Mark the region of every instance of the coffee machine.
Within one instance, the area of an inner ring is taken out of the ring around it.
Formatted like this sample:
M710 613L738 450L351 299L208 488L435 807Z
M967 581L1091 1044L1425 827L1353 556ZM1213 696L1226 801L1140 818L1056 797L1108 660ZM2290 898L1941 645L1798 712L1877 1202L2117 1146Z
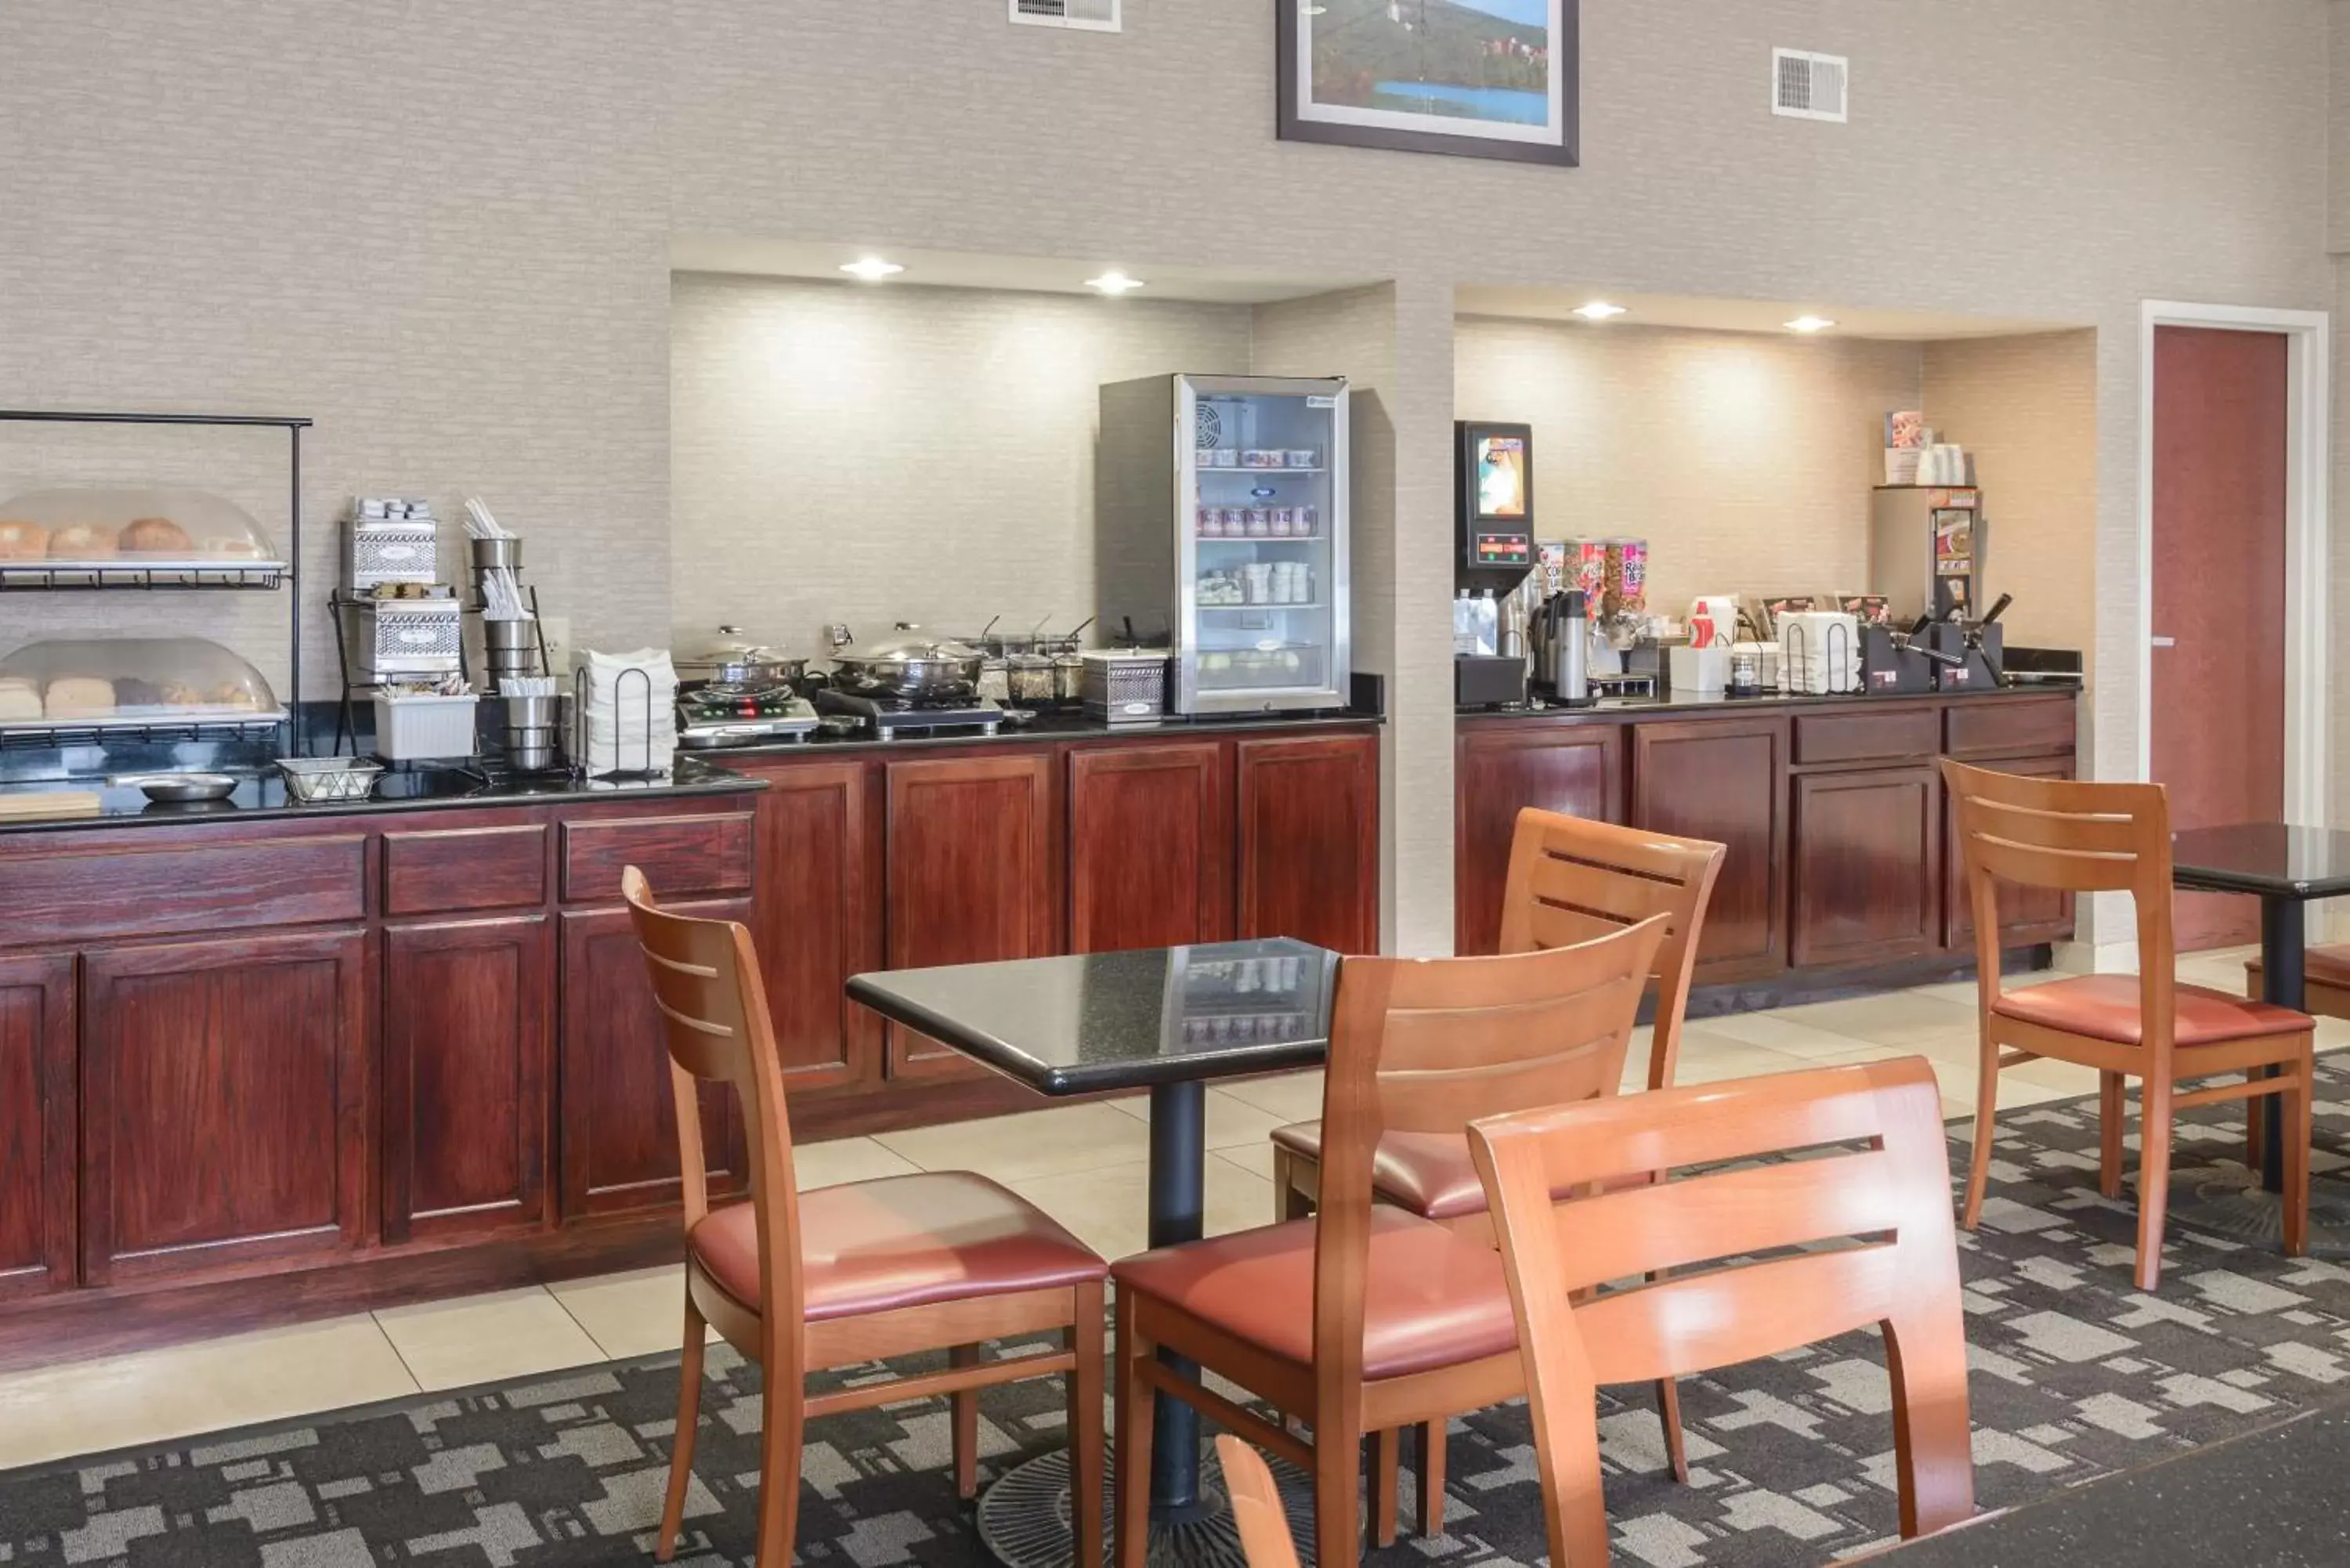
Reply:
M1456 707L1484 707L1523 704L1527 696L1528 660L1526 617L1519 590L1534 566L1530 425L1470 421L1456 423L1456 514L1455 632Z

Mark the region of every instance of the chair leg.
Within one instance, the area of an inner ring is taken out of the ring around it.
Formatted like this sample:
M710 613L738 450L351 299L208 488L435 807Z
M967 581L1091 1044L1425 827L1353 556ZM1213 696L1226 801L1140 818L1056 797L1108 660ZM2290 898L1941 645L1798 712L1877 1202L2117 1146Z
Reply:
M1960 1226L1970 1231L1977 1228L1985 1194L1993 1136L1999 1071L2000 1046L1991 1035L1987 1020L1981 1035L1975 1131Z
M1448 1421L1438 1417L1418 1427L1415 1449L1416 1470L1416 1532L1422 1538L1431 1539L1442 1535L1445 1502Z
M1327 1431L1317 1416L1313 1442L1315 1501L1316 1529L1316 1568L1357 1568L1363 1552L1359 1489L1362 1464L1360 1430L1341 1431L1334 1422Z
M2286 1141L2281 1156L2283 1170L2283 1245L2287 1256L2305 1256L2308 1251L2311 1147L2314 1129L2314 1056L2312 1044L2304 1043L2299 1062L2291 1070L2295 1086L2287 1093L2282 1110L2282 1135ZM2253 1106L2251 1114L2254 1127L2265 1121L2260 1106Z
M683 1508L690 1490L704 1366L707 1330L705 1322L689 1293L685 1305L678 1412L672 1444L671 1467L655 1556L657 1562L667 1563L673 1556L682 1523Z
M2122 1191L2126 1107L2126 1076L2118 1072L2100 1072L2100 1145L2099 1191L2107 1199L2118 1199Z
M1401 1428L1390 1428L1368 1434L1372 1451L1371 1476L1371 1530L1373 1543L1380 1548L1394 1545L1399 1528L1399 1491Z
M955 1481L959 1496L967 1501L977 1494L977 1447L978 1397L976 1389L964 1389L950 1395L951 1419L951 1444ZM964 1345L949 1347L950 1367L964 1367L977 1365L983 1359L979 1345Z
M1105 1381L1104 1306L1102 1283L1096 1282L1077 1286L1075 1292L1073 1325L1065 1336L1077 1361L1068 1379L1068 1430L1071 1436L1073 1532L1076 1542L1076 1568L1103 1568L1103 1486Z
M2246 1166L2251 1172L2259 1173L2264 1168L2266 1149L2266 1119L2262 1100L2258 1096L2244 1100L2247 1116L2246 1137Z
M1275 1144L1274 1155L1274 1218L1276 1223L1310 1217L1315 1209L1315 1195L1318 1190L1318 1162Z
M764 1375L762 1457L758 1513L759 1521L754 1562L760 1564L790 1564L794 1558L806 1413L804 1387L797 1376L782 1376L778 1368L769 1366Z
M2170 1166L2172 1083L2152 1075L2145 1081L2141 1105L2141 1150L2139 1174L2139 1220L2136 1282L2138 1289L2152 1293L2158 1286Z
M1122 1286L1118 1293L1116 1421L1116 1561L1118 1568L1146 1568L1149 1542L1149 1486L1155 1392L1143 1375L1155 1348L1137 1328L1133 1295Z
M1677 1383L1672 1377L1659 1379L1657 1386L1664 1442L1672 1473L1677 1481L1686 1485L1690 1479Z

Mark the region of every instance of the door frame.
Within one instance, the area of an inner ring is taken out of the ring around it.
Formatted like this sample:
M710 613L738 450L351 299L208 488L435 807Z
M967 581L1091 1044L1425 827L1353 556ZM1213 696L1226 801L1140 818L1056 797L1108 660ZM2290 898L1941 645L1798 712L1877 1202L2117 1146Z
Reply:
M2330 443L2331 316L2321 311L2147 300L2141 301L2138 472L2137 511L2138 679L2136 777L2150 780L2153 658L2153 520L2156 327L2180 327L2282 334L2288 340L2288 367L2285 572L2284 819L2321 826L2330 819L2328 722L2328 528Z

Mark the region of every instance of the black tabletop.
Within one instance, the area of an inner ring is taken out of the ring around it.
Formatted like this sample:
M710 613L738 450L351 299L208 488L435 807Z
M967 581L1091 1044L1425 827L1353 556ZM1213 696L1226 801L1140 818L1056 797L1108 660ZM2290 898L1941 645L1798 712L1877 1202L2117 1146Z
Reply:
M2341 1480L2350 1469L2350 1408L2337 1405L2068 1490L1967 1526L1906 1545L1878 1560L1885 1568L2047 1568L2065 1564L2115 1563L2147 1568L2240 1563L2272 1568L2314 1568L2350 1562L2350 1511L2341 1501Z
M858 975L848 981L847 994L884 1016L947 1044L1047 1095L1059 1096L1315 1065L1326 1055L1329 1010L1339 955L1287 939L1266 940L905 970Z
M2174 883L2182 888L2247 893L2279 898L2309 899L2350 893L2350 833L2276 823L2250 823L2187 830L2173 835Z

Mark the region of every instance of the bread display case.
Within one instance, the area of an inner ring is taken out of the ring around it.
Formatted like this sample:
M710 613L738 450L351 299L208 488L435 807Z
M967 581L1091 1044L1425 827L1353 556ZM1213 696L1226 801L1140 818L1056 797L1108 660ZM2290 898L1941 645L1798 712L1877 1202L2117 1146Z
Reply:
M286 566L265 531L243 507L215 493L191 488L109 487L33 489L0 502L0 586L42 587L277 587Z
M265 679L246 660L219 644L193 637L36 640L0 658L0 743L50 745L81 739L250 734L272 732L286 717Z

